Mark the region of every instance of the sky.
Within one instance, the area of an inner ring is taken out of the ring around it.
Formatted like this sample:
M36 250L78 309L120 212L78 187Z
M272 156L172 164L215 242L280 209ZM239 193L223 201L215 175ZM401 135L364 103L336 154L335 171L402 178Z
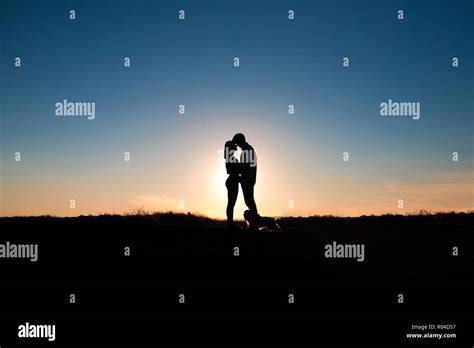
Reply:
M150 211L188 211L224 218L226 205L225 170L219 154L225 142L241 131L259 155L255 198L261 215L334 215L349 216L426 211L466 211L474 209L474 46L474 1L246 1L0 1L0 216L47 214L65 216L110 213L129 213L141 208ZM73 102L95 102L95 118L56 116L55 104L66 99ZM420 103L420 118L380 116L380 104L388 101ZM235 214L239 218L245 208L241 190ZM130 57L131 67L124 67L124 57ZM180 9L185 10L185 20L177 18ZM15 57L21 57L21 67L15 67ZM343 57L349 57L349 67L343 67ZM452 57L458 57L459 65L453 68ZM294 105L295 114L288 114L289 104ZM294 10L294 20L288 18L288 10ZM179 114L179 105L185 105L185 114ZM69 11L74 9L76 18L71 21ZM124 152L130 153L130 161L124 161ZM240 66L234 67L234 58L238 56ZM400 8L405 18L397 19ZM453 161L453 152L458 153L458 161Z

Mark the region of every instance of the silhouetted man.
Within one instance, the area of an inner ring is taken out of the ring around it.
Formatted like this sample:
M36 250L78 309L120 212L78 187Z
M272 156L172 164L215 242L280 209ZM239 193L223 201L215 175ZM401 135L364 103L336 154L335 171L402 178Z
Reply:
M245 136L241 133L237 133L232 140L241 148L242 152L240 158L241 173L240 180L241 185L244 197L245 203L250 211L256 214L258 214L256 205L254 197L254 187L256 182L257 164L257 160L255 152L252 146L246 142Z

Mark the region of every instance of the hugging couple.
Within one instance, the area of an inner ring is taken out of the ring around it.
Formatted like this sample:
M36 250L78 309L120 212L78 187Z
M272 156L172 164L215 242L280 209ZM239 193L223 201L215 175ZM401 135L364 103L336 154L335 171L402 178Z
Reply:
M244 197L245 203L248 209L245 214L258 217L257 208L254 197L254 187L256 182L257 164L256 155L253 148L246 140L245 136L241 133L236 133L232 140L225 143L224 156L228 177L225 184L228 192L228 200L226 212L227 217L227 221L229 228L235 228L233 220L234 207L238 196L239 184L240 183ZM240 162L234 155L237 148L241 148Z

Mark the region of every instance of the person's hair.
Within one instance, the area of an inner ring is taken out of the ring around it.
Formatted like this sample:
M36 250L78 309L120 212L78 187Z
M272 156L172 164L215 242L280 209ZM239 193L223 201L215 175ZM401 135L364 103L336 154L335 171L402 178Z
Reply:
M236 133L238 134L235 134L232 140L236 143L239 144L245 143L246 141L244 134L240 133Z
M223 155L226 160L227 153L226 148L229 148L229 150L237 150L237 147L234 141L227 141L225 144L224 149L224 153Z

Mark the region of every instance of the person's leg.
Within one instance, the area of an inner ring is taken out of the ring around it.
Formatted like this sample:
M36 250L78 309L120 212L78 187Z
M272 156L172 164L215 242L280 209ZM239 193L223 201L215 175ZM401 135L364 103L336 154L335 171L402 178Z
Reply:
M250 211L258 215L257 207L255 202L254 195L254 185L252 184L248 184L242 183L242 189L245 203Z
M228 192L228 202L226 211L227 217L227 222L229 226L233 225L233 214L238 194L238 181L234 180L233 179L229 177L226 181L226 185Z

